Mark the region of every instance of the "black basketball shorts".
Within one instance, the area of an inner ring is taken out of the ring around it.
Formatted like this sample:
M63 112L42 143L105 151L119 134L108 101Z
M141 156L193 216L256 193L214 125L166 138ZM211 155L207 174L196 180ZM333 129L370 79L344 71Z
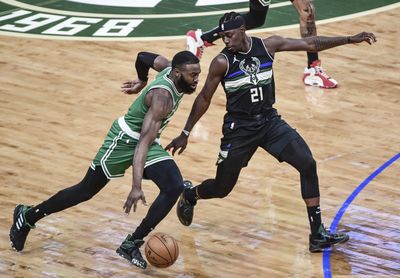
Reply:
M290 142L300 137L296 130L289 126L277 113L274 108L273 111L267 115L256 115L244 118L227 115L224 118L224 123L222 128L223 134L223 138L221 138L220 152L218 158L217 164L229 158L237 158L240 156L243 163L243 167L245 167L257 149L261 147L281 162L279 155Z

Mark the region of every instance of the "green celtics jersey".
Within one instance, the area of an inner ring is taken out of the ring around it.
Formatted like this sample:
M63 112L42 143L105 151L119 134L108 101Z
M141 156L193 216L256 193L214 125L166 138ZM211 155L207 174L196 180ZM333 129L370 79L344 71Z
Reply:
M145 115L148 110L148 108L145 103L145 97L148 92L153 89L157 88L161 88L167 90L171 95L173 99L173 108L166 118L165 117L162 121L161 127L158 133L157 137L159 137L163 129L166 127L175 111L176 111L182 98L183 94L178 92L172 80L169 79L168 76L171 71L171 67L167 67L157 75L154 81L152 82L144 89L142 91L137 98L130 107L128 111L124 117L125 121L129 127L132 131L140 133Z

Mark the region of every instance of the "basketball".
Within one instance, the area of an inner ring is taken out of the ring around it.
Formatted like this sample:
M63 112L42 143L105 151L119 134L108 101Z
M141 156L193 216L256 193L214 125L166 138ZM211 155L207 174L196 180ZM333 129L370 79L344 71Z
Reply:
M145 248L145 255L149 263L155 267L164 268L171 266L175 262L179 255L179 249L176 240L172 237L164 233L156 233L149 238L146 243Z

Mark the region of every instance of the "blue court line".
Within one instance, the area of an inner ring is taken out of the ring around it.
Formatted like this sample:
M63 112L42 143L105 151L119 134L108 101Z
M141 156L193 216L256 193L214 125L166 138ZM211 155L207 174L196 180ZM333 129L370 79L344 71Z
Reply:
M359 185L346 200L341 207L334 218L330 227L330 231L335 231L341 218L349 206L358 194L377 176L384 170L387 168L398 159L400 158L400 153L398 153L382 165L376 170ZM323 255L323 269L325 278L332 278L331 268L330 264L330 260L331 248L324 250Z

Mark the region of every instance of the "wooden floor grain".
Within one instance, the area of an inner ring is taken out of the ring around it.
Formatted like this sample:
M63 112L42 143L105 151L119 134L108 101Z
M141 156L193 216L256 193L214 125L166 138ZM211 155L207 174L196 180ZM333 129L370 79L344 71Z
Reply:
M301 198L298 173L288 165L280 163L260 149L243 172L232 194L221 200L200 201L195 211L194 224L188 228L179 224L174 209L155 230L170 234L179 241L180 256L175 264L167 269L149 268L143 271L132 266L116 255L115 250L128 233L133 231L147 211L147 207L139 206L137 213L124 216L122 207L130 188L130 170L124 178L111 181L95 198L78 206L43 219L30 234L24 252L17 253L10 249L8 237L14 206L19 203L37 204L63 188L77 183L83 176L114 119L124 113L136 96L126 96L119 92L121 82L135 77L133 62L138 51L144 50L157 52L171 58L176 51L184 48L184 40L151 42L91 42L42 40L2 36L0 40L0 212L0 271L2 277L323 277L322 255L308 253L308 224L305 207ZM349 45L319 53L325 68L340 83L336 90L324 90L302 86L301 79L306 53L280 53L276 55L275 70L277 89L277 108L285 119L302 134L310 146L318 163L323 219L328 226L344 201L367 176L400 151L400 89L399 26L400 8L374 15L318 26L319 33L325 35L348 35L352 32L373 31L379 42L374 45ZM400 277L400 215L400 165L397 161L372 180L351 204L340 222L339 229L349 231L352 240L333 251L331 257L331 270L334 277ZM207 113L192 132L190 143L184 154L175 158L184 176L196 183L214 176L225 103L224 92L219 88ZM161 141L165 145L181 131L195 96L186 96ZM202 69L200 87L204 82L210 61L223 47L219 42L215 47L207 48L201 63ZM157 193L155 184L144 182L144 189L148 202L153 201ZM298 37L298 29L279 31L280 35ZM271 34L257 34L264 37Z

